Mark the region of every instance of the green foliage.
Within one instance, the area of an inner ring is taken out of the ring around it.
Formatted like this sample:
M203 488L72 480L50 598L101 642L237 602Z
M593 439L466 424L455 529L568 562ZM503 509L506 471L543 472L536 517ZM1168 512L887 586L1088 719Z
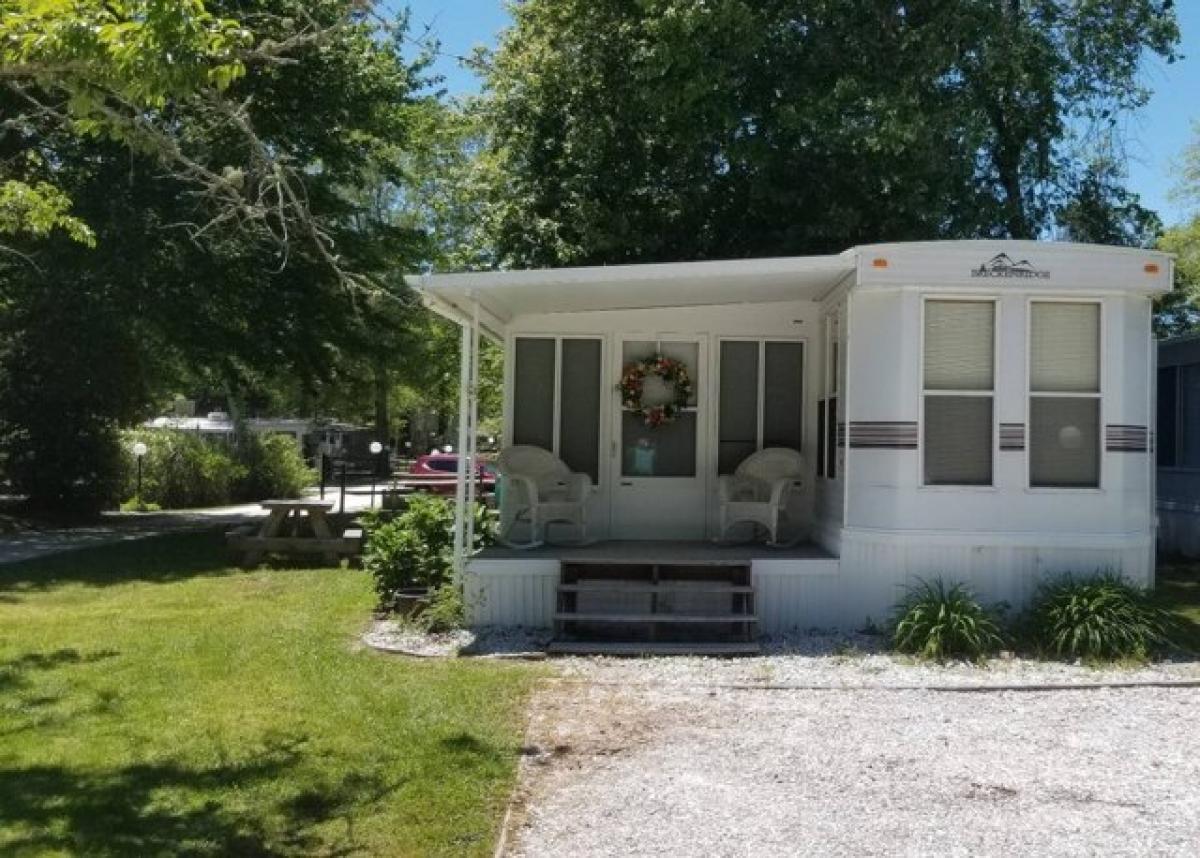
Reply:
M234 496L235 486L246 477L246 470L224 446L209 441L195 433L157 429L129 431L123 437L127 466L125 474L126 497L136 496L136 464L129 447L139 441L146 444L148 451L142 462L142 491L139 497L141 501L156 504L165 509L177 509L216 506L229 503Z
M7 180L0 183L0 235L26 232L35 237L44 237L55 229L62 229L74 240L90 247L95 245L95 234L80 220L70 215L71 201L61 190L44 181L30 185L23 181Z
M245 470L236 487L236 496L241 500L257 501L273 498L277 499L296 498L303 495L304 490L317 482L317 473L306 464L301 449L290 435L277 434L271 435L249 434L239 442L237 449L237 460Z
M1145 658L1170 644L1172 621L1169 613L1152 602L1149 593L1129 584L1118 575L1105 574L1084 578L1069 576L1041 585L1030 608L1028 622L1035 643L1045 651L1057 657L1095 659Z
M1200 328L1200 217L1195 217L1188 223L1166 230L1158 244L1158 249L1176 254L1174 291L1159 299L1156 305L1155 325L1156 331L1160 336L1174 336L1186 333Z
M393 596L399 589L426 588L442 594L434 598L448 603L435 612L435 617L462 615L461 594L456 607L450 595L440 591L457 589L452 581L454 532L454 508L451 501L431 494L416 494L407 498L406 509L398 515L386 510L369 510L361 516L367 533L367 542L363 558L364 569L373 577L380 607L386 610L394 608ZM474 543L476 549L495 543L495 519L483 503L478 503L475 508Z
M385 609L393 607L393 595L401 589L414 588L437 589L450 582L453 563L453 533L454 517L452 504L434 495L417 494L409 498L405 512L373 527L374 522L368 522L368 536L363 558L364 569L373 577L380 606Z
M419 227L394 215L390 202L408 186L402 158L441 110L434 98L422 95L424 59L404 60L404 17L385 32L357 0L276 0L1 2L0 51L6 70L0 88L0 187L6 195L0 221L10 228L0 249L0 454L13 460L15 487L49 512L71 503L94 511L119 500L117 428L138 424L167 391L202 388L238 401L263 388L284 388L295 395L290 408L310 414L318 391L348 388L382 357L399 366L421 340L424 315L396 272L421 268L430 244ZM94 250L72 239L66 216L95 235ZM379 190L380 206L364 188Z
M854 0L779 2L652 0L529 0L513 7L514 22L494 54L481 58L487 84L481 110L488 139L473 182L487 189L487 204L477 213L503 264L535 266L779 255L837 251L857 243L920 238L1035 237L1052 227L1061 209L1078 201L1089 164L1076 153L1072 134L1085 127L1096 138L1117 137L1120 114L1146 102L1140 63L1151 54L1173 59L1179 32L1169 0L1047 0L1031 4L988 0L909 4Z
M962 658L980 660L997 651L1004 644L1000 627L991 613L979 604L966 586L959 583L948 585L940 579L930 581L922 580L909 589L906 598L897 607L893 622L893 644L897 650L930 659Z
M435 590L428 606L415 618L415 622L425 631L436 634L448 632L462 627L465 621L465 607L460 589L455 583L446 583Z

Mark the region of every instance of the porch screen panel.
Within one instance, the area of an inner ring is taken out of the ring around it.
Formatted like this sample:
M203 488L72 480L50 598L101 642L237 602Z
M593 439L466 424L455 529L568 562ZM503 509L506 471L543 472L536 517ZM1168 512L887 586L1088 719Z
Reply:
M797 450L801 450L803 386L803 348L800 343L778 342L766 342L765 347L765 358L763 440L763 447L782 447Z
M1176 467L1177 459L1178 384L1178 367L1172 366L1158 369L1157 394L1156 462L1158 467Z
M560 392L560 409L559 456L574 472L589 473L594 483L598 483L599 443L601 395L601 342L597 339L563 339L562 344L562 362Z
M1181 426L1185 428L1182 437L1180 464L1188 468L1200 468L1200 365L1193 364L1181 368L1180 373Z
M553 450L553 428L555 405L554 377L555 373L555 340L551 338L523 338L516 339L515 350L513 416L513 444L540 446L546 450Z
M742 461L757 449L759 346L757 341L723 341L721 345L720 362L718 469L720 474L731 474Z
M625 411L622 416L622 475L628 477L693 477L696 473L696 412L681 412L674 421L654 428L646 427L641 414Z

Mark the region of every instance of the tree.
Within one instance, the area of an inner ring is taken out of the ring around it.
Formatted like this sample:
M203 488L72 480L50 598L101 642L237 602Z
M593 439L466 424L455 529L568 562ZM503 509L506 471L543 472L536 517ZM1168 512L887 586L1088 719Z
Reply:
M39 505L59 511L68 497L94 508L105 495L106 471L86 464L103 458L98 451L83 457L63 457L51 488L46 469L54 459L38 452L34 468L26 452L66 449L81 431L111 450L112 427L143 415L149 403L188 375L230 393L235 403L265 378L290 377L298 387L331 378L347 354L367 354L378 321L412 305L394 272L419 268L424 241L401 224L364 220L354 188L405 181L400 157L430 96L422 95L424 57L408 63L401 53L404 19L385 29L355 0L267 0L170 3L144 2L16 5L70 19L86 32L97 14L115 14L132 31L179 6L178 27L248 35L213 46L220 56L183 52L182 72L167 58L166 84L155 84L157 47L150 36L112 73L110 52L70 43L7 68L0 92L0 164L20 166L22 183L54 187L96 239L94 250L55 229L7 235L13 253L0 258L0 325L11 337L0 358L0 443L9 452L14 479ZM33 384L29 366L46 368L56 384ZM59 320L57 329L38 324L44 317ZM149 84L130 83L145 68ZM88 330L67 340L73 324Z
M1161 337L1174 336L1200 330L1200 217L1195 217L1189 223L1166 230L1158 244L1160 250L1176 254L1174 290L1159 301L1156 307L1155 322L1156 333Z
M487 79L482 110L489 136L482 163L491 179L487 220L501 264L528 265L600 263L827 252L862 242L927 238L1038 236L1053 226L1058 212L1079 199L1085 171L1073 158L1072 136L1089 131L1108 132L1119 112L1145 102L1137 74L1144 52L1172 58L1178 32L1169 0L969 0L909 2L870 0L794 0L686 2L682 0L531 0L514 8L514 22L495 53L480 60Z

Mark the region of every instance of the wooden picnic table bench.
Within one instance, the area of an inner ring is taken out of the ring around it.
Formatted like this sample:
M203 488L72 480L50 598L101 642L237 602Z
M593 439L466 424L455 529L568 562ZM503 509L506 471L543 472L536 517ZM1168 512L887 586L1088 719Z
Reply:
M253 527L236 529L227 535L227 543L231 549L243 553L243 566L252 567L258 563L265 552L299 553L315 553L323 555L324 561L335 566L343 556L353 557L361 551L363 538L362 530L349 530L336 536L328 515L333 506L333 502L309 500L267 500L260 505L269 512L256 534Z

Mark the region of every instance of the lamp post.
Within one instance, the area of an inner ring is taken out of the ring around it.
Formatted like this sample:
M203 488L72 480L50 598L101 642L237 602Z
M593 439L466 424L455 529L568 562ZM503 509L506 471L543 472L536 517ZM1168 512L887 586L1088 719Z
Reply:
M138 441L133 444L131 449L136 461L136 496L138 504L141 505L143 460L148 451L148 447L144 442Z
M378 459L376 459L372 471L370 501L370 508L374 508L376 481L378 474ZM377 457L383 452L383 445L378 441L372 441L369 445L370 454Z

